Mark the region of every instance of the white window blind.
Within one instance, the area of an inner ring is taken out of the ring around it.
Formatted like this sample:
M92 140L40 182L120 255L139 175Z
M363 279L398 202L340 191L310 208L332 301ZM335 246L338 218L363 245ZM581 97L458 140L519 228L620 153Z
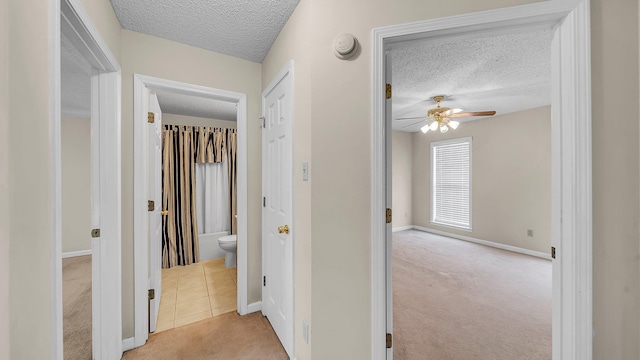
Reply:
M432 181L432 222L439 224L471 230L471 216L470 212L471 198L471 137L431 143L432 163L431 167Z

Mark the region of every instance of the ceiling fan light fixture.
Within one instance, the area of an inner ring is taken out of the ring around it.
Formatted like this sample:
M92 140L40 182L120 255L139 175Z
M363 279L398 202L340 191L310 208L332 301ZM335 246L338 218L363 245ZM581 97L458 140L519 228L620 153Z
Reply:
M432 131L436 131L438 128L438 122L436 121L434 121L429 125L429 129Z
M425 125L419 129L423 132L421 133L426 133L430 130L430 126L429 125Z
M450 120L448 125L453 129L454 129L454 130L458 128L459 124L459 122L454 120Z
M440 126L440 132L444 134L445 133L448 131L448 126L445 124L444 124Z

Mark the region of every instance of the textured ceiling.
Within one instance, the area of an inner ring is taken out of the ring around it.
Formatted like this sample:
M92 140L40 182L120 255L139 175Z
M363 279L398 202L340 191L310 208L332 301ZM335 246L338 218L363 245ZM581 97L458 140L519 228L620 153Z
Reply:
M393 129L404 131L418 131L424 123L406 127L416 122L394 120L399 117L413 117L426 115L427 110L435 106L432 96L445 95L445 99L440 105L455 108L461 108L467 111L495 110L497 115L550 105L551 73L551 50L552 30L538 30L527 32L470 39L433 42L421 42L391 50L393 79ZM462 121L482 119L481 117L455 119Z
M92 67L84 58L66 37L62 34L61 39L61 100L62 114L65 116L86 117L90 117L91 97L91 75Z
M157 91L158 100L163 113L198 117L233 121L237 121L237 107L235 103L185 95L161 91Z
M299 0L184 0L180 1L170 0L110 0L120 23L124 28L252 61L261 63L272 44L299 2Z

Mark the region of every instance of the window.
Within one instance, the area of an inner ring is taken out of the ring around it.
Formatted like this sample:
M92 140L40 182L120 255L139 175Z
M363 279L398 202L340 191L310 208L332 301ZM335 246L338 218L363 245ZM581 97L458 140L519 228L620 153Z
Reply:
M431 143L431 170L432 182L431 187L432 223L471 230L471 215L470 211L471 201L471 147L472 139L469 137Z

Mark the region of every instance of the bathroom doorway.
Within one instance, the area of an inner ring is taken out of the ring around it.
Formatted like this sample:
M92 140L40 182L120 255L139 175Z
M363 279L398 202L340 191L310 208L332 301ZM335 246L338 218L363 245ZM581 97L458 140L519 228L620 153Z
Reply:
M164 91L149 91L149 116L153 115L148 138L149 152L149 197L156 200L150 215L150 259L152 268L162 268L159 282L154 282L152 273L152 287L162 289L161 295L150 299L150 332L156 333L175 328L237 310L237 273L236 269L237 197L237 112L235 103L199 98L191 99Z
M135 347L144 345L150 332L160 332L233 311L247 314L247 262L246 243L247 239L246 150L246 95L139 75L134 75L136 129L136 159L141 166L136 166L134 207L136 219L135 240L135 293Z

